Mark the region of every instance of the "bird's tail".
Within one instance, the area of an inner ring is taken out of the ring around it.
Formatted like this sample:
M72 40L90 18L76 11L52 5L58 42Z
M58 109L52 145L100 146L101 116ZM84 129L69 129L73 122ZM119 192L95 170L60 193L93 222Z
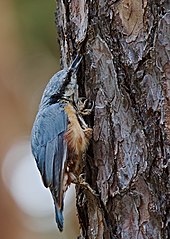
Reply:
M63 217L63 209L58 207L58 205L55 205L55 210L56 218L56 222L60 231L63 231L64 218Z
M55 191L51 189L51 192L53 197L55 208L55 216L56 222L58 227L61 232L63 231L63 226L64 222L63 211L64 206L63 197L62 197L60 201L59 198L60 198L59 195L56 195Z

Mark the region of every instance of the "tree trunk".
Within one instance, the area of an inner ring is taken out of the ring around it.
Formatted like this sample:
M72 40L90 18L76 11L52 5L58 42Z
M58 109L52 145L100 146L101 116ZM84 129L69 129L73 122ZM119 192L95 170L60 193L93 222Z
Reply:
M95 1L77 0L68 1L58 0L56 17L59 34L59 38L63 66L66 66L68 62L80 49L84 56L78 77L80 95L95 101L94 113L90 118L93 129L93 138L86 157L83 163L83 172L86 180L99 196L95 196L81 187L77 187L77 206L81 232L80 238L148 239L170 238L170 231L168 231L170 211L168 194L170 185L168 178L168 161L170 157L170 34L170 5L169 1L125 0L119 1L99 0Z

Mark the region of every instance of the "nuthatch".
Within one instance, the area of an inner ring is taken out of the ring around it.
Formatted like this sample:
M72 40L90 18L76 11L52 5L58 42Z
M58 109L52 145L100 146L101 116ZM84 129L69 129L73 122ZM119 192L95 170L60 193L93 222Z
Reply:
M40 103L39 108L32 130L32 141L31 139L32 152L35 158L37 165L42 177L45 187L49 187L54 201L56 217L56 221L58 225L59 230L63 231L63 221L64 195L70 183L75 182L78 172L79 163L83 154L87 149L92 132L92 129L88 127L83 118L81 113L84 108L80 106L77 91L76 72L77 74L78 67L83 57L77 56L69 68L61 70L52 77L45 89Z

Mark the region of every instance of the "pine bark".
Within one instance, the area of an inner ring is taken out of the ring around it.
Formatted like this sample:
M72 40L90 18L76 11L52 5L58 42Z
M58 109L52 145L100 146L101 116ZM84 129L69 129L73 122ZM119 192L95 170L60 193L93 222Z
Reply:
M104 0L75 0L70 1L58 0L57 4L56 21L59 34L59 40L61 51L62 65L67 66L76 52L81 51L84 56L78 76L79 90L80 95L95 101L94 112L90 119L93 129L93 137L86 158L82 163L85 179L99 196L95 196L81 187L77 187L77 207L81 231L79 238L92 239L96 238L115 239L163 239L170 238L170 208L169 201L170 185L169 174L170 144L170 5L169 1L131 0L114 1Z

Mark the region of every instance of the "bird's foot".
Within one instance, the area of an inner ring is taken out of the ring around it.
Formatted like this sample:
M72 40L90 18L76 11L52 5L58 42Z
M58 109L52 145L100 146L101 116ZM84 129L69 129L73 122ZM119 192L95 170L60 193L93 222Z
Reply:
M92 112L94 108L94 101L89 101L91 100L84 98L86 97L80 97L78 100L77 105L78 113L84 116L86 115L90 115Z
M86 128L83 130L85 135L86 139L90 140L92 137L92 132L93 132L92 128L88 128L90 127Z
M92 195L97 196L99 196L97 194L90 186L85 180L84 177L83 179L84 174L80 174L78 177L78 184L88 190Z
M72 182L73 183L77 185L79 185L83 187L90 192L93 196L97 197L99 196L90 186L85 180L84 177L83 179L84 174L81 174L77 177L71 173L72 175L71 174Z

